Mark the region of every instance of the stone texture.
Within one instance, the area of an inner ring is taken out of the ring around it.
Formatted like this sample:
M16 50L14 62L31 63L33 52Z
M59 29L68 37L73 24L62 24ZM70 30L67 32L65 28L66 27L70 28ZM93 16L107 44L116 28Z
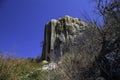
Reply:
M74 43L74 39L84 31L87 26L87 24L80 19L78 18L73 18L69 16L64 16L64 17L57 20L53 19L45 25L44 38L43 48L42 53L41 60L49 60L47 61L54 59L58 59L62 56L64 55L64 45L68 45L69 44L68 42ZM78 34L77 32L82 32Z
M42 66L41 70L48 70L46 71L50 70L53 70L57 68L57 64L53 62L50 63L46 65Z

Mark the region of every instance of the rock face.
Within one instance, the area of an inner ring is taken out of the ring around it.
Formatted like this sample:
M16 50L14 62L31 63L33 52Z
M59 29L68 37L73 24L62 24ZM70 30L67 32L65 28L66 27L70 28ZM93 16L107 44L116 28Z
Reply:
M87 26L87 24L78 18L73 18L69 16L66 16L57 20L53 19L45 25L44 38L43 48L42 53L41 60L47 60L49 61L53 59L58 59L62 56L64 55L64 47L65 49L64 45L68 45L70 41L71 44L74 43L74 39L79 35L81 35L83 31L84 31ZM79 32L81 33L78 33Z

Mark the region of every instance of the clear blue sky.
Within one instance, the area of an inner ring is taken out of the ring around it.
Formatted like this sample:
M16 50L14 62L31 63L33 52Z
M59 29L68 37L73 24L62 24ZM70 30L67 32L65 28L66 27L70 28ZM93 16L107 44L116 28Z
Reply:
M15 53L20 57L35 57L41 54L42 47L40 47L40 42L43 41L44 31L44 25L49 21L54 18L55 19L62 17L65 15L69 15L75 17L83 18L83 16L81 16L81 11L86 11L89 15L93 16L93 12L92 14L93 8L93 4L88 1L90 0L0 0L0 51L5 52L11 52L11 51Z

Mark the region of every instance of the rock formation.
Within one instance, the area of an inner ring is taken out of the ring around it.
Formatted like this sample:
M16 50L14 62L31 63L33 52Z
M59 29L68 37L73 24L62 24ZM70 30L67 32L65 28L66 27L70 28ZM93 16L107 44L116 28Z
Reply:
M64 16L64 17L57 20L53 19L45 25L44 38L43 48L42 53L41 60L46 60L50 61L52 59L58 59L62 56L64 55L64 47L65 49L64 45L68 45L70 41L71 44L74 43L74 39L78 36L76 35L81 35L83 31L84 31L87 26L87 24L80 19L78 18L73 18L69 16ZM79 32L81 33L78 33Z
M99 30L93 23L89 23L87 24L81 20L77 18L73 18L69 16L66 16L57 20L54 19L47 23L45 27L44 40L42 53L41 60L48 60L46 61L58 60L66 53L67 47L71 47L68 50L72 51L74 46L75 49L74 54L76 50L77 52L77 46L79 50L77 53L77 54L83 50L83 53L89 55L91 55L95 57L95 62L97 66L99 71L100 71L100 76L102 77L99 77L95 80L120 80L120 37L118 36L114 37L109 34L109 38L108 35L105 40L103 34L102 36ZM79 48L82 47L81 49ZM112 32L114 32L113 30ZM72 50L70 50L71 48Z

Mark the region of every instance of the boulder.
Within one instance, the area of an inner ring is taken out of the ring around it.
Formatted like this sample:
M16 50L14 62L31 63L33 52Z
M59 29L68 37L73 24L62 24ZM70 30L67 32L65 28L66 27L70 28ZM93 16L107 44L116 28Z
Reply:
M53 62L48 63L50 64L45 65L40 69L42 70L53 70L57 68L57 64Z

